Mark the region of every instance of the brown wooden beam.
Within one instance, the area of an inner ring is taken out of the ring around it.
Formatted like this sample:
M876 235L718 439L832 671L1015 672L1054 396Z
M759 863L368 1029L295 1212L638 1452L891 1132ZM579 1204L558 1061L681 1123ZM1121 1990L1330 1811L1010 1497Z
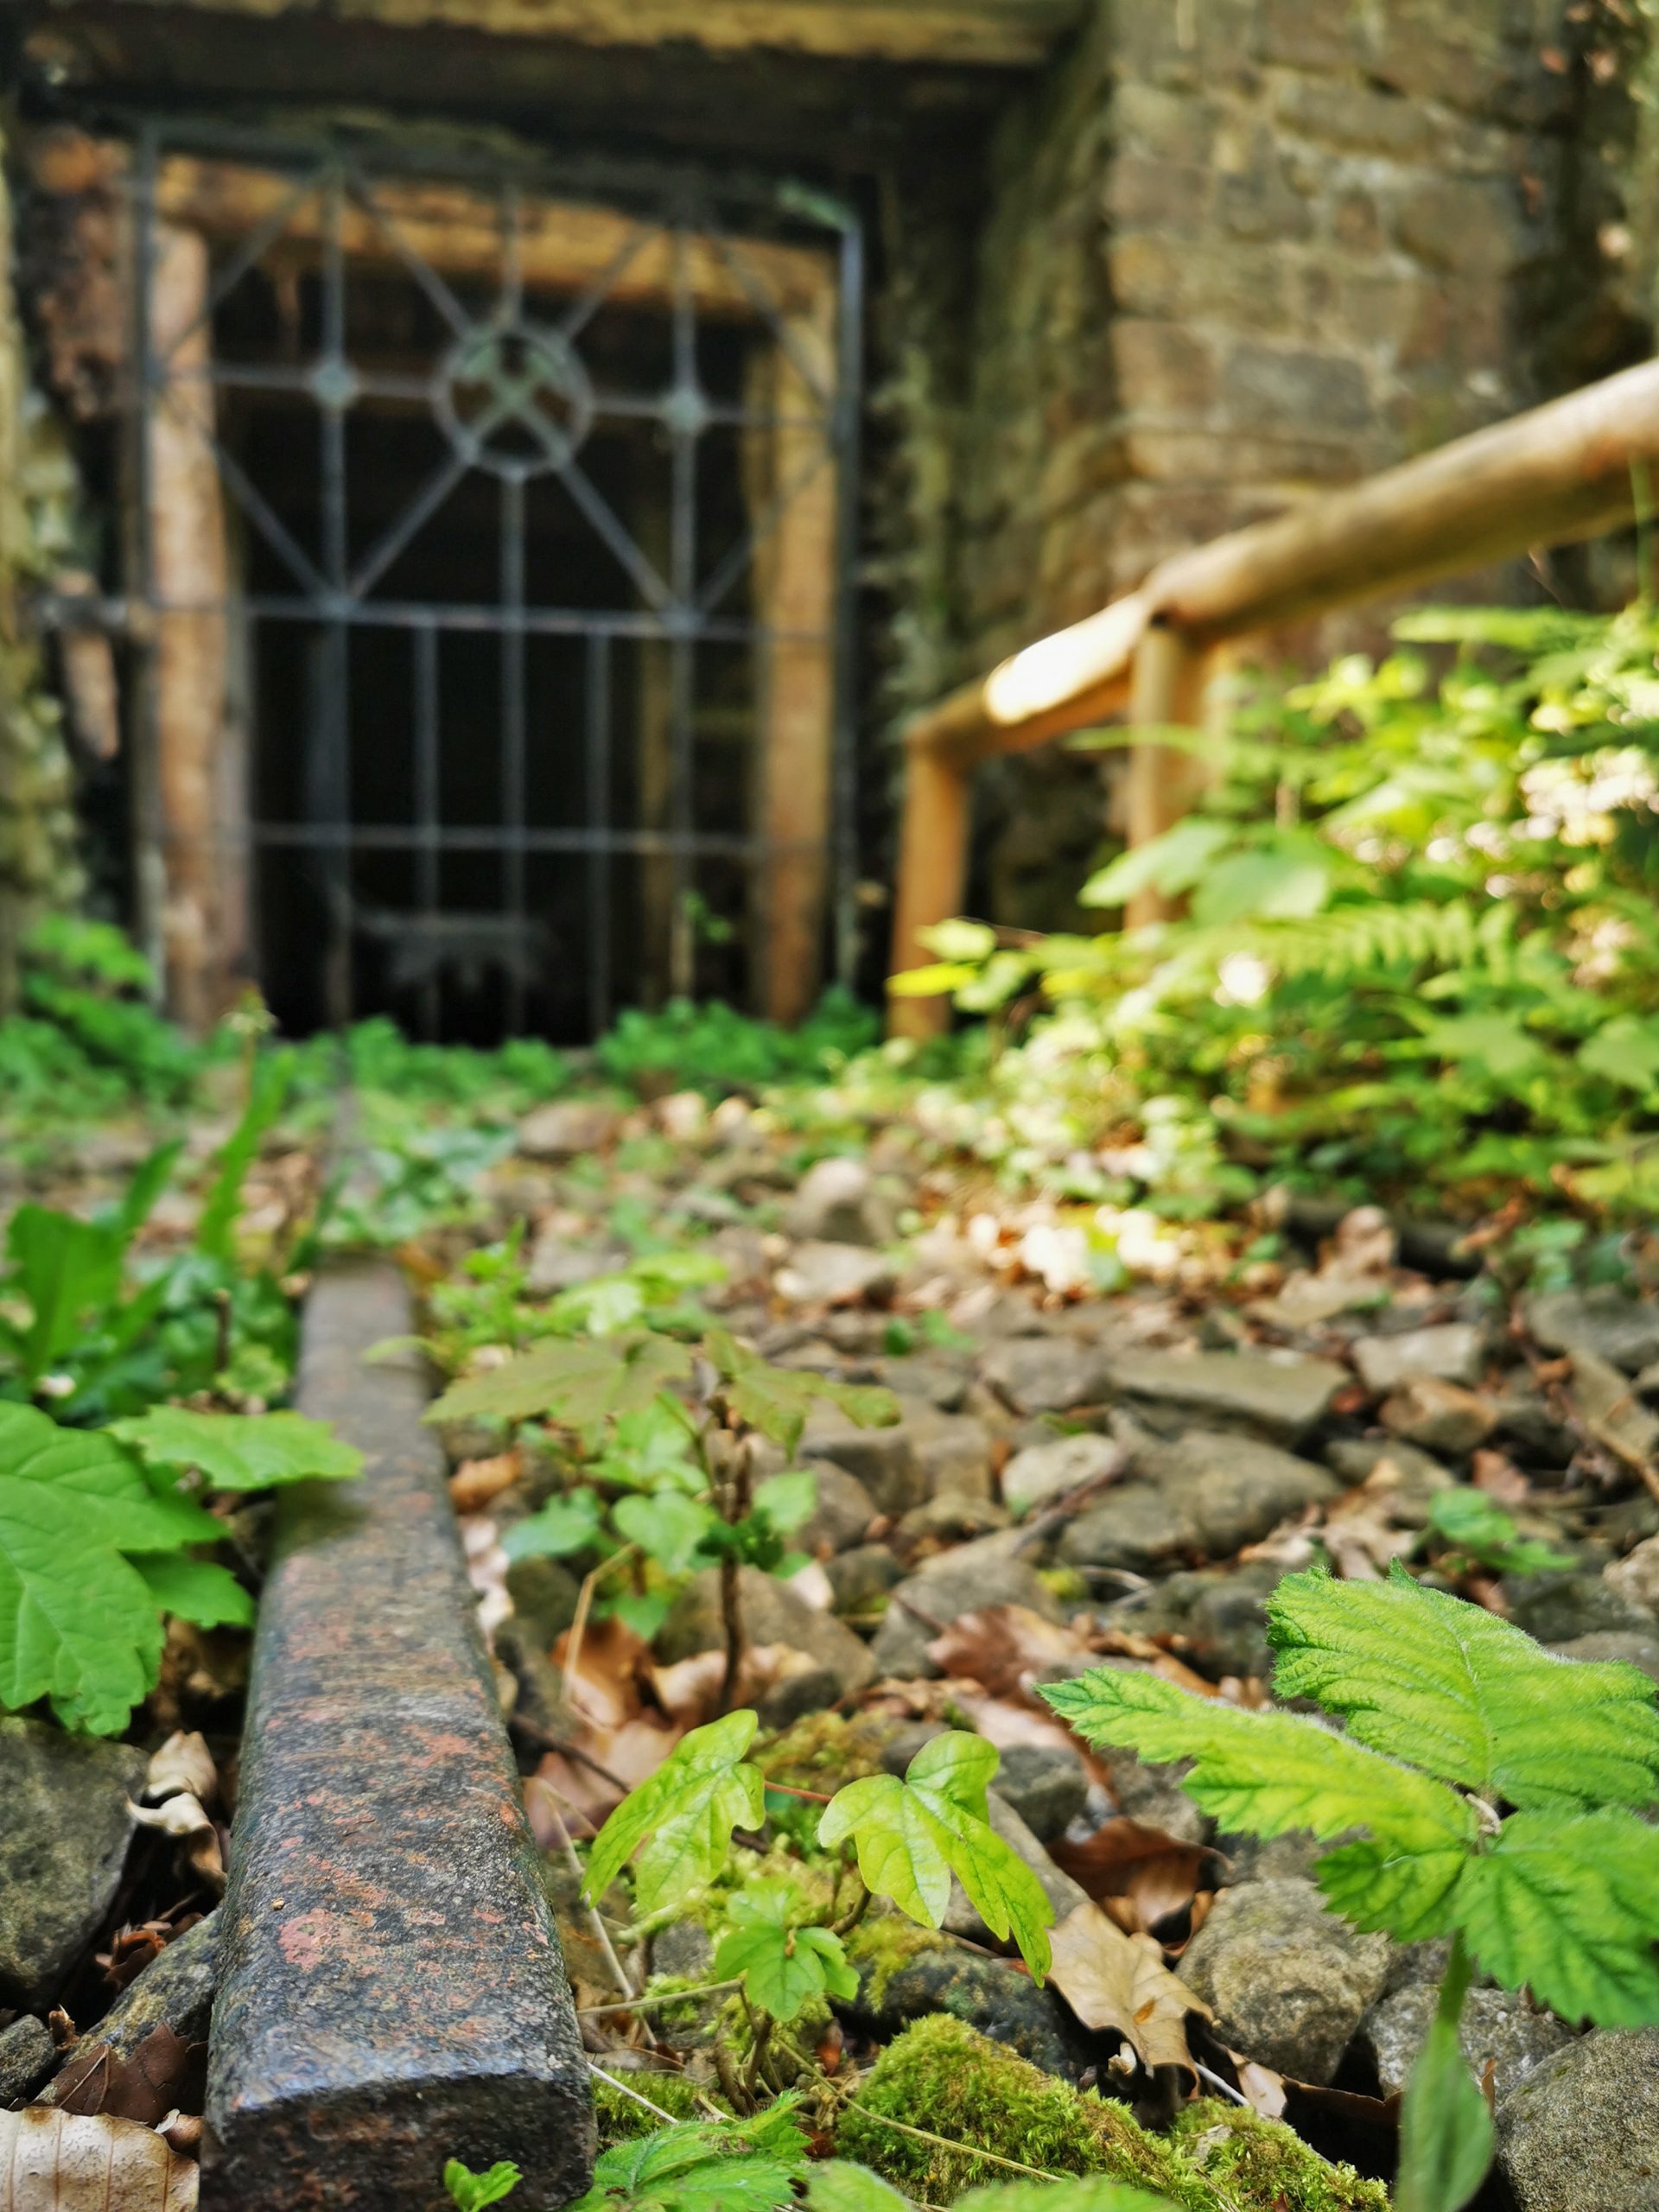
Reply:
M451 25L510 35L544 37L601 47L638 47L683 41L721 53L757 49L912 63L942 60L984 67L1033 67L1040 63L1082 13L1082 0L211 0L219 10L259 16L323 14L406 28ZM177 0L124 0L124 5L177 5Z

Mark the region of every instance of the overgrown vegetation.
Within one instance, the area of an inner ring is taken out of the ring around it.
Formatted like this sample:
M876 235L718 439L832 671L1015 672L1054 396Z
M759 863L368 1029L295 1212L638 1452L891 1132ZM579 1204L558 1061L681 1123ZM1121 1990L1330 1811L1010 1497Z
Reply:
M933 933L940 963L908 979L912 991L952 990L963 1008L991 1015L1005 1039L977 1135L982 1147L1020 1166L1090 1151L1078 1195L1129 1197L1191 1215L1249 1195L1265 1179L1479 1213L1510 1198L1632 1212L1652 1207L1659 1178L1659 616L1642 603L1612 619L1552 611L1416 612L1396 626L1402 649L1379 664L1351 658L1289 691L1259 683L1241 696L1226 734L1160 734L1202 758L1211 779L1191 817L1095 875L1083 901L1111 911L1146 887L1186 901L1181 919L1094 938L1003 939L988 927L957 921ZM1439 679L1421 646L1457 648Z

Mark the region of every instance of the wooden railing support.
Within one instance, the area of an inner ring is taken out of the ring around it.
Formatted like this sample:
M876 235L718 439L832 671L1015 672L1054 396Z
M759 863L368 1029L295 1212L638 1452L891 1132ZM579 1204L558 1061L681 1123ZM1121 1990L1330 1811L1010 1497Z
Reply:
M1209 657L1166 625L1150 626L1135 652L1132 672L1128 721L1131 730L1202 726ZM1126 785L1128 844L1132 849L1150 842L1188 814L1204 780L1203 765L1190 753L1155 742L1135 745L1130 752ZM1173 917L1181 902L1148 886L1132 899L1126 911L1127 925L1134 928Z
M918 931L961 912L966 889L970 826L972 766L935 747L912 749L907 762L894 918L891 973L926 964L935 957L921 942ZM894 995L889 998L889 1034L918 1040L943 1033L950 1026L950 1002L944 997L918 999Z

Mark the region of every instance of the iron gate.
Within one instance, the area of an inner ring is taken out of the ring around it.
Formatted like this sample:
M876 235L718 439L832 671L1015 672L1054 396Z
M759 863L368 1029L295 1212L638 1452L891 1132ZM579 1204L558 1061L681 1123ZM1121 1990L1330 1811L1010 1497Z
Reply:
M784 1012L792 985L759 976L805 869L830 884L840 967L851 957L849 628L861 303L860 234L845 212L795 193L726 191L701 176L568 175L543 165L420 161L335 137L296 149L146 127L133 155L137 277L133 588L163 646L161 683L188 683L191 652L226 668L225 766L168 768L168 704L152 675L137 756L146 766L139 821L155 856L152 921L173 969L168 918L218 868L195 927L211 937L245 839L256 970L294 1027L390 1009L427 1033L597 1033L652 976L658 988L741 985ZM826 704L832 804L804 837L786 787L760 801L784 681ZM191 442L211 454L227 547L222 578L192 581L179 515ZM803 505L830 522L826 587L758 581L790 564ZM834 284L817 321L780 296L778 272L807 242ZM200 297L166 321L181 224L208 240ZM205 776L213 784L212 830L189 806Z

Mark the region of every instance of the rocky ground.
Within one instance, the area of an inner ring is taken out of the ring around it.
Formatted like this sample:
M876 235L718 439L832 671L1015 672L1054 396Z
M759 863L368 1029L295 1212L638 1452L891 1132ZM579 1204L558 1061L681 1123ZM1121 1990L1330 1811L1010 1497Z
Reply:
M976 1727L1001 1750L995 1817L1079 1943L1093 1913L1155 1947L1192 1999L1181 2034L1209 2082L1370 2173L1388 2171L1398 2093L1427 2029L1440 1955L1353 1933L1324 1910L1304 1839L1262 1845L1213 1834L1167 1770L1087 1753L1033 1697L1035 1686L1113 1660L1249 1705L1268 1697L1264 1599L1283 1573L1324 1558L1344 1577L1376 1577L1403 1558L1572 1657L1625 1658L1659 1679L1659 1306L1635 1285L1522 1281L1449 1233L1399 1232L1380 1213L1282 1204L1245 1224L1172 1225L1148 1214L1114 1216L1103 1266L1101 1210L1002 1192L902 1104L856 1119L817 1100L789 1110L683 1094L644 1107L582 1097L538 1109L480 1182L472 1218L433 1226L404 1249L429 1291L480 1247L521 1236L524 1300L550 1299L666 1248L713 1255L726 1274L696 1299L773 1361L893 1390L900 1421L868 1430L819 1408L798 1455L817 1475L817 1504L787 1581L745 1570L746 1694L773 1734L768 1771L808 1790L906 1760L940 1726ZM134 2117L200 2109L187 2073L206 2018L218 1864L233 1793L237 1654L190 1631L174 1655L143 1744L76 1745L32 1719L0 1726L0 2104L76 2093L74 2063L103 2043ZM563 1845L714 1707L723 1630L711 1573L681 1588L649 1644L556 1559L506 1560L501 1536L571 1478L561 1452L466 1424L445 1430L456 1501L590 2035L612 2065L709 2077L710 2018L693 2005L617 2031L612 1972L566 1878ZM1483 2202L1534 2212L1630 2212L1659 2205L1659 2032L1575 2034L1519 1999L1484 1987L1470 2002L1465 2045L1496 2099L1501 2168ZM855 1942L861 1993L833 2031L861 2061L912 2022L947 2013L1071 2088L1096 2085L1164 2125L1193 2075L1140 2057L1075 1972L1039 1990L957 1897L939 1938L912 1936L876 1915ZM709 1936L691 1922L654 1936L655 1975L707 1978ZM182 1758L209 1831L165 1832ZM454 1364L479 1370L504 1356L474 1328ZM1376 2196L1280 2194L1263 2204L1371 2204Z

